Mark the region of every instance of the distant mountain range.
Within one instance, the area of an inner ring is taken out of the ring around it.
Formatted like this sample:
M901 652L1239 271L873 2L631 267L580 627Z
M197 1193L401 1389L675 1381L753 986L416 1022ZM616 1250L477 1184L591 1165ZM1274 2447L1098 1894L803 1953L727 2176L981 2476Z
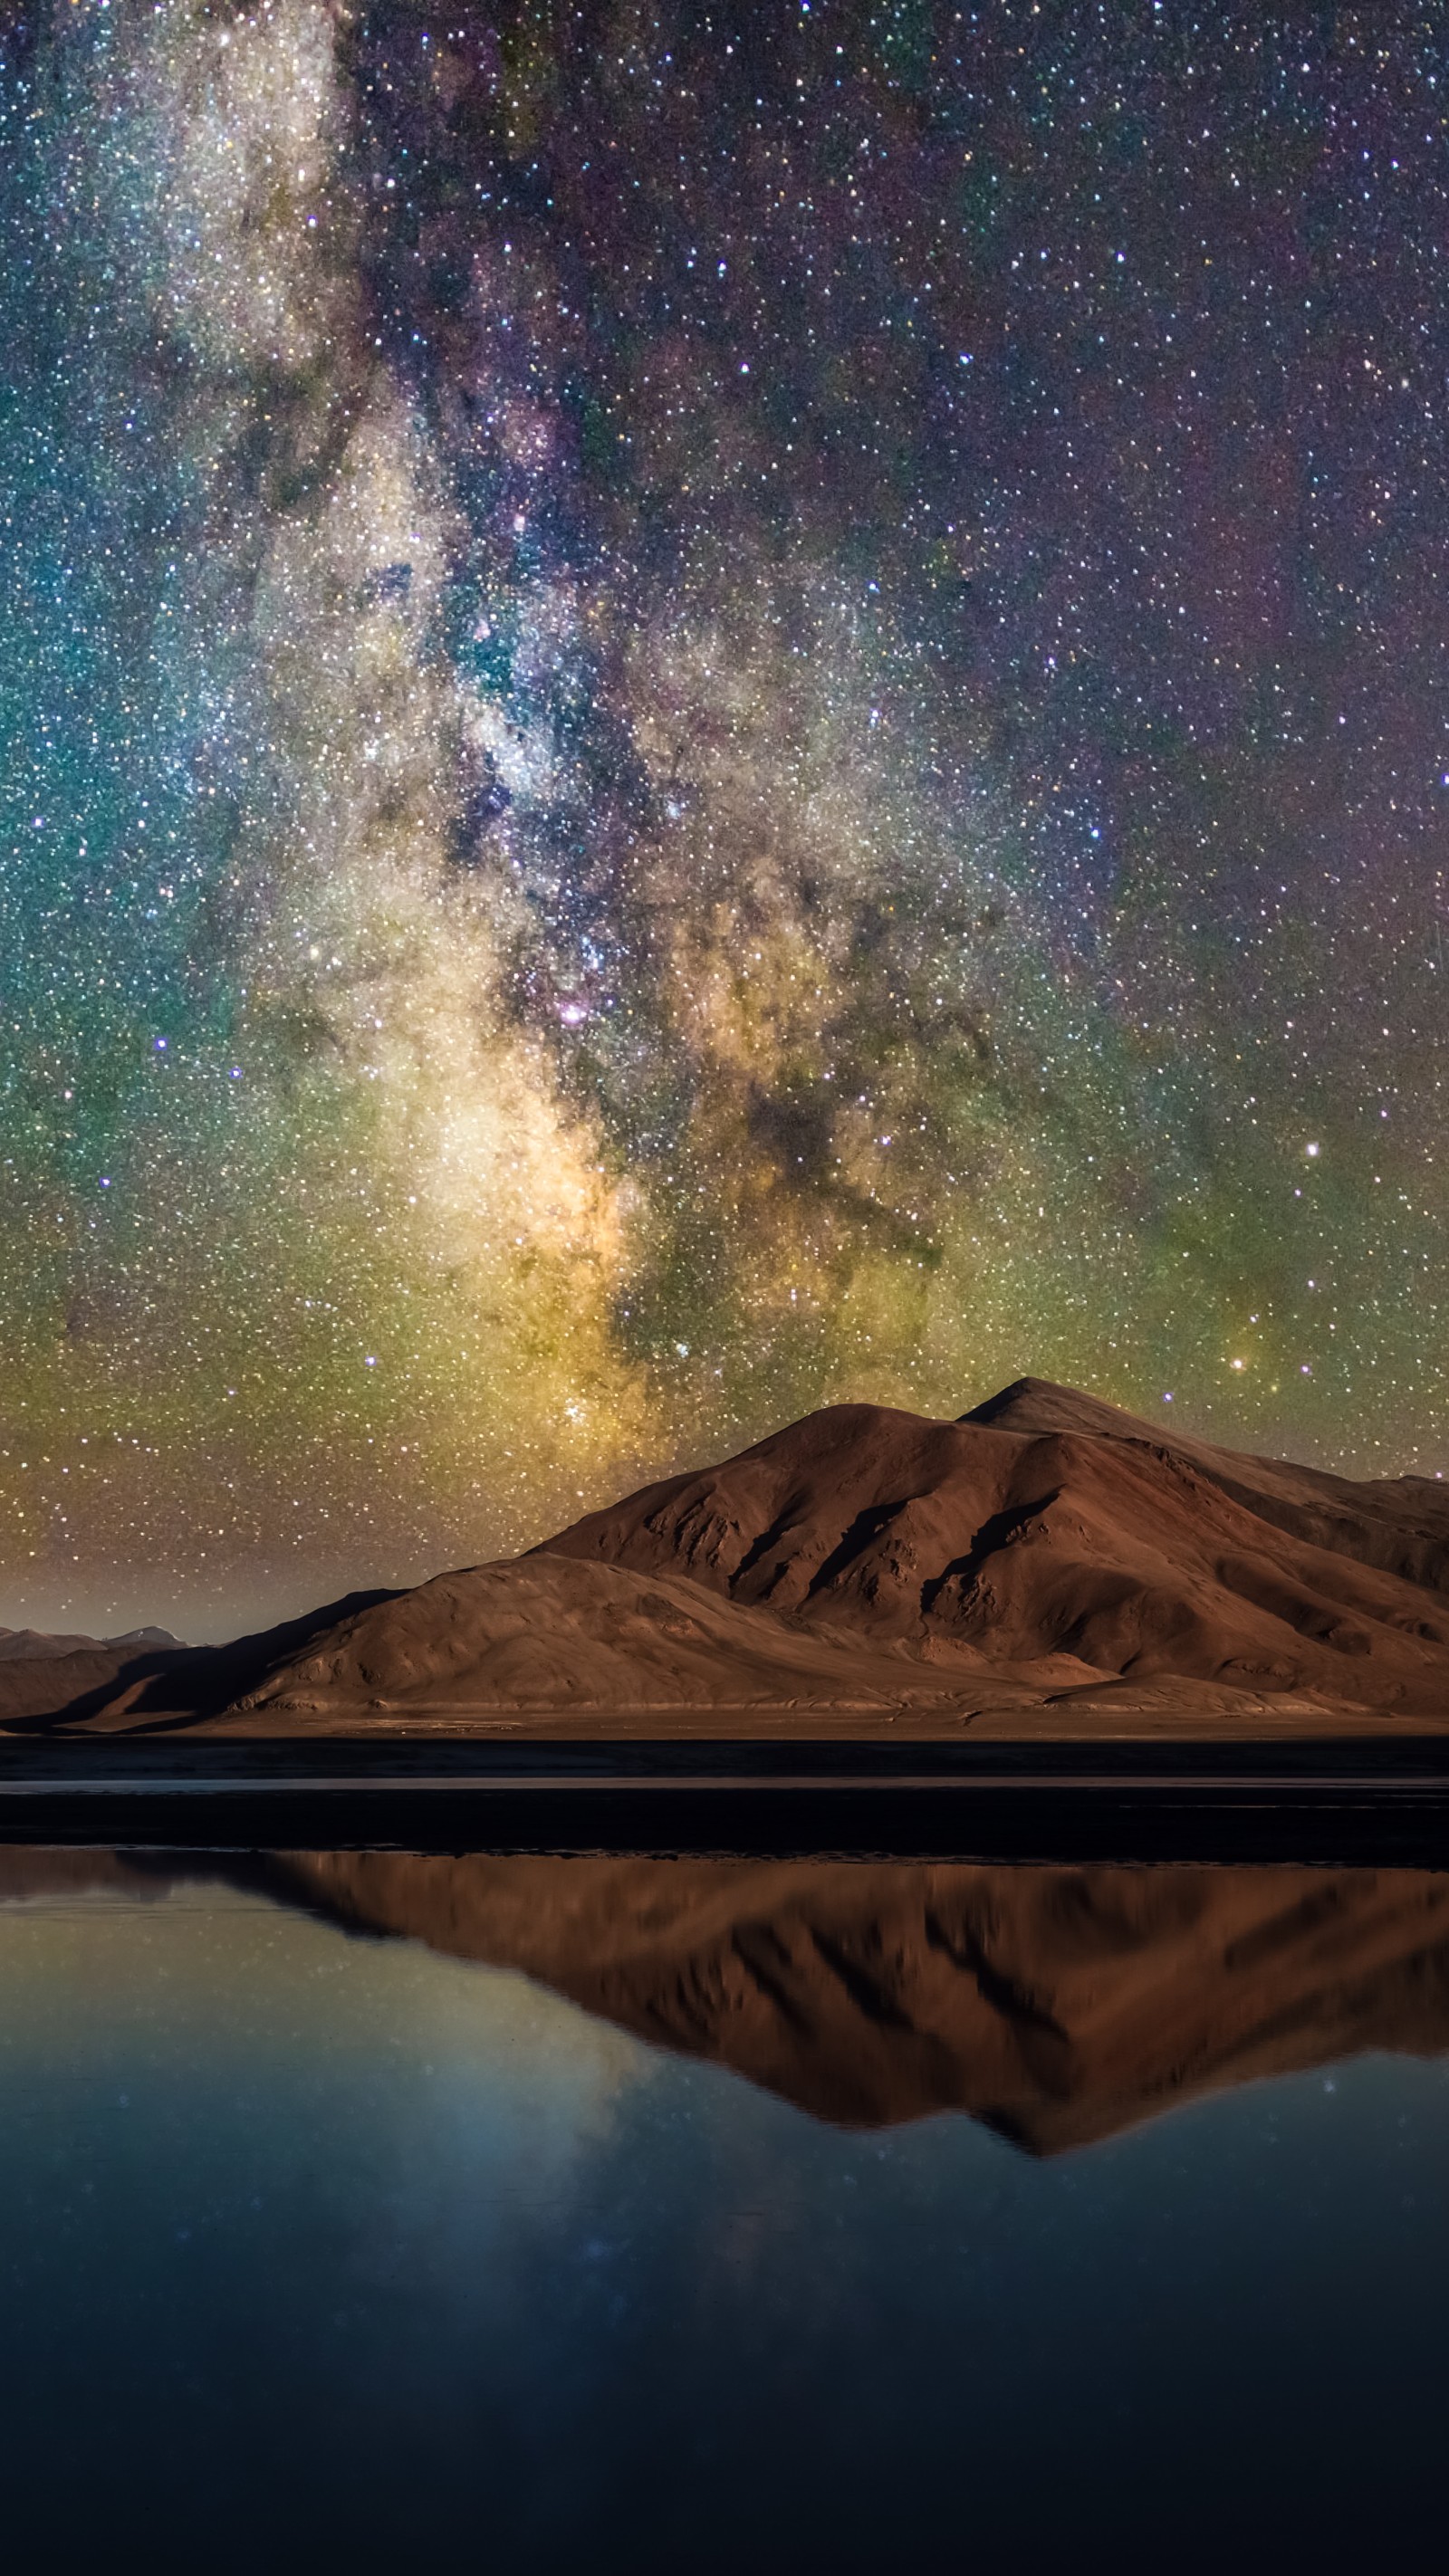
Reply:
M151 1648L175 1649L183 1644L172 1632L158 1627L143 1626L100 1641L81 1634L54 1634L31 1629L13 1630L0 1628L0 1662L64 1658L78 1653L130 1655Z
M558 1723L604 1730L811 1728L1086 1732L1205 1723L1232 1729L1374 1720L1423 1725L1449 1722L1449 1486L1420 1476L1362 1482L1218 1449L1047 1382L1025 1378L955 1422L865 1404L824 1408L722 1464L667 1479L581 1520L523 1557L441 1575L409 1592L361 1595L227 1648L197 1649L66 1640L0 1661L0 1713L22 1726L51 1718L114 1727L191 1714L209 1726L256 1733L385 1724Z

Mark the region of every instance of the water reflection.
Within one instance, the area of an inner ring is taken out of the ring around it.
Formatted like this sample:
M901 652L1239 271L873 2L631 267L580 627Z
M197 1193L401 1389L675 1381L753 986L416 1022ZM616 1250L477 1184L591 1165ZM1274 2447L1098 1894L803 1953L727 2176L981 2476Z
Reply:
M72 1852L0 1852L0 1895L12 1898L105 1888L161 1898L180 1881L227 1880L357 1932L419 1941L443 1955L518 1970L653 2045L718 2062L824 2121L880 2128L946 2110L966 2112L1035 2156L1052 2156L1131 2127L1176 2102L1259 2077L1301 2071L1371 2049L1433 2055L1449 2051L1449 1873L1255 1868L1073 1868L316 1852L184 1859Z
M1449 1878L1393 1872L948 1868L294 1853L235 1855L5 1853L0 1944L0 2367L9 2560L27 2571L105 2567L141 2533L151 2576L248 2576L274 2563L376 2576L419 2561L530 2570L872 2575L883 2565L1098 2566L1169 2550L1175 2572L1309 2563L1316 2572L1428 2555L1442 2522L1445 2304L1449 2296Z

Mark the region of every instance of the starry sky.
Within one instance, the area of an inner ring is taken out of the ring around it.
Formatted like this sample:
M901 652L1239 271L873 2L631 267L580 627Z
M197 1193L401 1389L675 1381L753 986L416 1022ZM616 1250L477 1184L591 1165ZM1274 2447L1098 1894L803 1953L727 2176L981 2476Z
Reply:
M1449 38L1441 12L1128 0L445 7L428 0L8 0L0 14L0 1621L212 1632L527 1543L610 1494L847 1395L954 1414L1025 1370L1061 1378L1207 1436L1377 1475L1449 1465L1444 943L1449 807Z

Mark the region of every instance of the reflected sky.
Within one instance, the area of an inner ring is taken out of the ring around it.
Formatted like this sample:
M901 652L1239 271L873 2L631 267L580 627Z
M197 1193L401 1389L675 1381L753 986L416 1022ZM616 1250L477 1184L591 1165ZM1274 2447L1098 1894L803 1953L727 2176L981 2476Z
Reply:
M513 1969L445 1955L418 1939L365 1937L221 1878L168 1885L145 1864L77 1854L13 1873L0 1921L0 2397L25 2566L108 2562L121 2532L145 2530L148 2565L238 2567L285 2562L379 2570L433 2550L497 2567L866 2566L926 2546L950 2564L1171 2544L1175 2565L1262 2564L1286 2546L1332 2567L1415 2531L1437 2496L1449 2255L1449 2065L1381 2050L1218 2092L1073 2153L1026 2154L978 2120L943 2114L863 2130L817 2117L718 2063L655 2047Z

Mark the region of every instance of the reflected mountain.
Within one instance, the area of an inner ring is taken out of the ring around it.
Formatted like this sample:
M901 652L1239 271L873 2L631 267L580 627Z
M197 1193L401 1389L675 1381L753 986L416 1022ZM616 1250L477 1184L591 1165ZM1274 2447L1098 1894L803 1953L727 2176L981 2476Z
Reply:
M94 1889L149 1895L185 1878L242 1884L357 1933L417 1940L450 1957L518 1970L652 2044L718 2062L823 2120L870 2128L961 2110L1040 2157L1116 2134L1186 2099L1248 2080L1312 2068L1371 2048L1429 2055L1449 2051L1449 1874L1400 1871L1169 1867L1149 1869L412 1855L381 1852L279 1853L247 1859L0 1851L0 1895L14 1899Z

